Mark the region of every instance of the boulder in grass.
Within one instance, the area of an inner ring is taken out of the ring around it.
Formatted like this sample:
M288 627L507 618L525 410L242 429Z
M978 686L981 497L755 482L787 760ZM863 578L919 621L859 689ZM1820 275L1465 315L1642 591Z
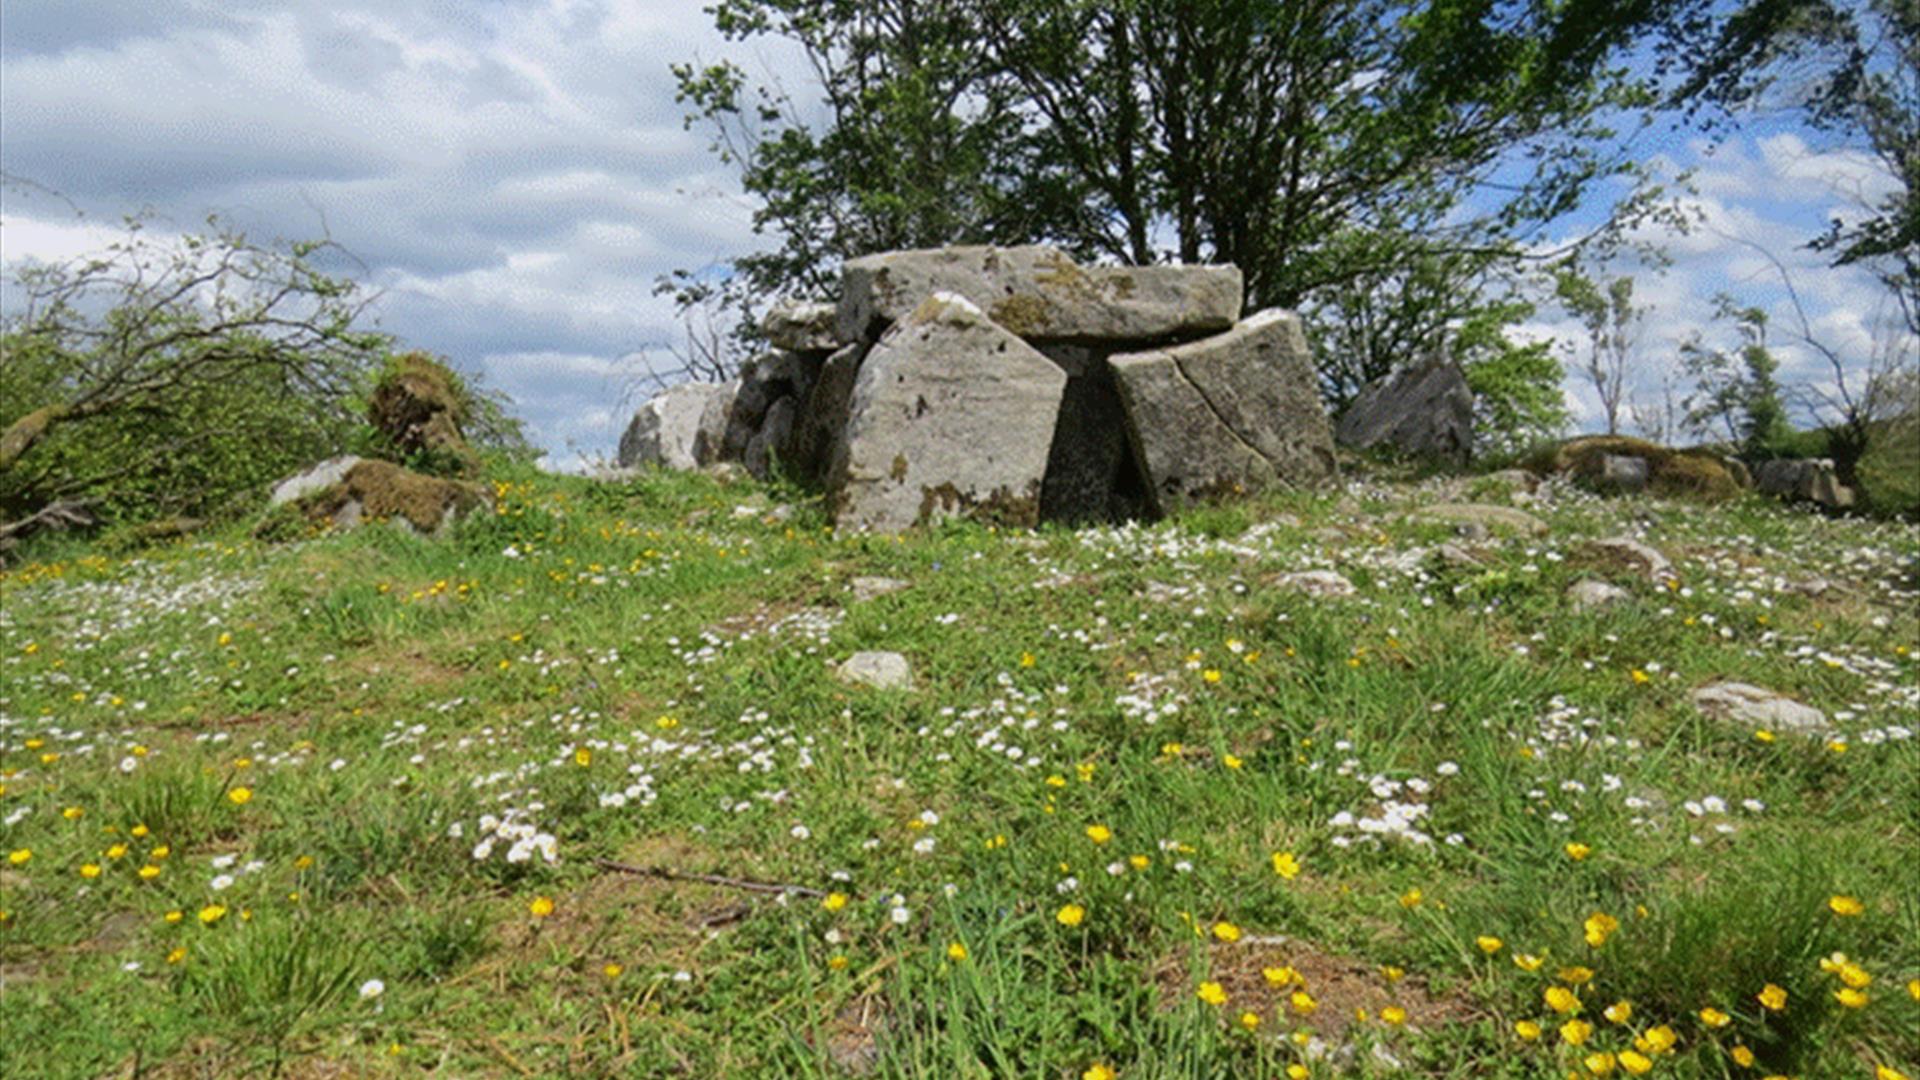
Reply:
M640 406L621 439L616 460L619 467L629 469L649 464L680 470L693 470L701 464L699 437L702 417L715 398L726 393L724 386L704 383L683 383L669 388Z
M1586 612L1628 602L1633 598L1627 590L1606 582L1592 579L1583 579L1569 587L1566 594L1575 612Z
M1178 346L1112 356L1109 360L1125 413L1133 452L1153 510L1163 515L1226 495L1249 493L1276 486L1304 486L1329 480L1336 472L1332 438L1300 320L1295 314L1275 309L1257 313L1224 333Z
M492 506L492 492L484 485L424 475L385 461L359 460L343 471L335 482L316 488L308 488L287 502L312 523L346 529L370 522L384 521L410 533L436 538L444 538L458 521L470 513ZM290 481L280 487L289 490Z
M1631 537L1621 536L1588 541L1583 548L1583 554L1601 565L1622 566L1656 584L1664 585L1676 578L1671 561L1660 551Z
M1359 451L1385 445L1403 454L1465 464L1472 447L1474 396L1462 369L1440 353L1423 362L1405 365L1370 383L1341 417L1335 433L1338 443Z
M897 652L866 651L856 653L838 667L837 674L841 681L853 685L882 690L913 690L914 682L911 667L907 659Z
M1748 729L1816 736L1826 734L1831 729L1826 716L1819 710L1762 687L1731 681L1719 681L1696 689L1689 695L1692 702L1704 715Z
M1037 524L1040 491L1066 376L1055 364L988 318L980 308L958 294L938 293L926 299L873 346L855 378L843 443L827 483L838 527L889 533L952 516L966 516L1021 526Z
M1848 509L1855 503L1855 493L1840 482L1834 463L1829 459L1793 459L1766 461L1759 466L1755 474L1756 487L1761 493L1792 500L1811 502L1828 509Z
M963 296L1011 333L1027 341L1144 342L1188 338L1229 329L1241 312L1242 273L1233 266L1081 267L1059 249L1042 245L1013 247L965 246L881 253L846 261L836 327L841 342L869 341L937 291Z

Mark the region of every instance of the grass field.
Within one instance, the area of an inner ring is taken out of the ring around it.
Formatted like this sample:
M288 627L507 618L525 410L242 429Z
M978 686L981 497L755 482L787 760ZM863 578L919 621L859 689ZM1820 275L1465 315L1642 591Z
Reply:
M1920 1060L1920 531L1741 502L1722 508L1593 496L1551 485L1527 505L1551 534L1464 540L1407 512L1459 492L1360 481L1140 527L1016 534L960 525L902 539L833 537L818 509L781 490L670 474L606 484L529 473L500 478L498 512L437 545L379 527L273 547L233 534L131 555L46 548L0 577L0 1071L9 1077L196 1076L1571 1077L1915 1077ZM1832 728L1812 735L1707 719L1687 695L1717 678L1757 684L1823 710ZM914 690L844 685L832 666L863 649L904 653ZM1672 559L1675 577L1659 581L1587 541L1634 535ZM1578 613L1563 594L1582 577L1624 585L1629 602ZM851 581L890 576L908 587L858 600ZM1317 594L1314 569L1342 574L1352 595ZM1463 496L1504 503L1509 493L1484 480Z

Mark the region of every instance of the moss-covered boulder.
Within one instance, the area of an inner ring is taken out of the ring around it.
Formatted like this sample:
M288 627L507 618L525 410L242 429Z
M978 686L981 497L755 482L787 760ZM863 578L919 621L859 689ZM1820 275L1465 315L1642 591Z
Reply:
M417 352L398 355L379 379L369 403L368 421L399 454L419 460L432 471L467 476L478 470L478 458L463 434L469 404L467 392L456 374L429 355Z
M1678 450L1646 440L1625 436L1593 436L1570 440L1535 458L1531 464L1537 472L1566 474L1590 486L1604 487L1608 457L1636 457L1646 461L1648 478L1646 490L1655 495L1715 502L1736 497L1743 488L1737 477L1717 453L1702 449Z
M384 521L411 533L438 538L446 536L459 520L474 511L492 506L492 494L484 485L425 475L385 461L344 458L329 461L283 483L276 492L275 511L263 525L263 535L283 535L289 517L315 527L353 528L366 523Z

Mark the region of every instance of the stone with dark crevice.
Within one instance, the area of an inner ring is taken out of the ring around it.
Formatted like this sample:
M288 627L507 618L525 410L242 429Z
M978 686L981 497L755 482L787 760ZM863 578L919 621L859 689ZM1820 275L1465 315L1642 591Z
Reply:
M837 453L826 485L838 528L892 533L957 515L1024 527L1038 523L1040 494L1066 376L1058 366L992 320L964 297L943 292L930 297L893 327L868 353L855 378L842 447Z
M1109 360L1123 406L1133 453L1152 509L1163 516L1191 505L1277 486L1303 486L1323 482L1336 474L1332 438L1300 320L1291 312L1270 309L1244 320L1226 333L1170 348L1111 356Z

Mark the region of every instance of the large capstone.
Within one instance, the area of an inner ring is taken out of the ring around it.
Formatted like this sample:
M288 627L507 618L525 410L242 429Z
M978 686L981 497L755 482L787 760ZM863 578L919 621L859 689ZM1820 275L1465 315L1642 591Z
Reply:
M945 517L963 515L1025 526L1037 523L1040 491L1066 377L1059 367L988 317L980 308L960 295L936 292L898 322L869 352L855 379L842 452L836 455L828 485L838 527L890 533Z
M1404 454L1464 463L1471 452L1474 396L1461 369L1441 354L1424 362L1402 366L1369 384L1341 417L1335 436L1342 445L1358 450L1387 446Z
M622 437L618 449L617 464L624 468L653 465L680 470L692 470L704 463L699 453L698 439L701 418L716 398L726 393L726 388L720 385L700 383L682 383L669 388L640 406Z
M846 261L836 327L841 341L852 342L876 336L937 291L965 297L1007 331L1027 341L1090 341L1144 343L1192 337L1229 329L1240 313L1243 276L1235 266L1080 267L1065 253L1048 245L1013 247L968 246L882 253Z
M1154 510L1165 515L1193 503L1274 486L1312 484L1334 475L1335 462L1331 436L1300 320L1295 314L1275 309L1256 314L1225 333L1188 344L1110 357L1138 466Z

